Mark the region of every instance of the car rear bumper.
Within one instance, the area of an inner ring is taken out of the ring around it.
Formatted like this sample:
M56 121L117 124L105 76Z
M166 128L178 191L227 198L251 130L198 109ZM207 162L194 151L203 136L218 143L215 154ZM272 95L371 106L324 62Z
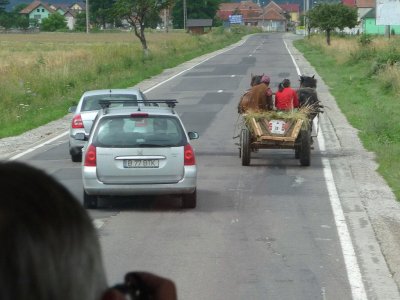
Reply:
M75 136L71 136L70 134L69 139L69 150L71 154L75 154L80 153L86 142L87 141L77 140L73 137Z
M153 183L149 184L105 184L97 179L95 167L86 167L84 166L82 170L83 183L83 187L87 194L91 195L106 196L118 196L141 195L177 194L187 194L192 193L195 191L197 183L197 170L195 166L187 167L185 169L185 175L183 179L176 183L160 184Z

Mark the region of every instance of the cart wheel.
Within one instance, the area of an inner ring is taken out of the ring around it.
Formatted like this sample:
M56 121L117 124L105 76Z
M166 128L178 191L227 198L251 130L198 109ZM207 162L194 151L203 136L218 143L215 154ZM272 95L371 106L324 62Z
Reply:
M295 152L295 159L299 159L300 157L300 147L299 146L295 146L295 150L294 148Z
M300 149L299 153L300 163L303 166L310 166L311 152L311 134L309 130L302 130L301 133L301 142Z
M241 151L242 165L244 166L248 166L250 163L251 155L250 138L250 134L248 129L247 128L243 128L241 134Z
M242 142L242 136L240 133L239 148L238 146L239 154L239 158L243 157L242 156L241 154L242 150L242 146L241 148Z

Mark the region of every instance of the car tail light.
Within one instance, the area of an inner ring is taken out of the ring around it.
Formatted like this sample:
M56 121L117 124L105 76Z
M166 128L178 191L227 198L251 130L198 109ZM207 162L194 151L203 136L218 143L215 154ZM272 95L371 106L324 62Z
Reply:
M195 165L195 154L193 149L191 145L190 144L186 144L184 147L184 165Z
M76 114L78 115L75 115L72 121L72 128L84 128L83 122L80 114Z
M86 150L85 155L84 166L96 166L97 162L96 155L96 148L92 143Z

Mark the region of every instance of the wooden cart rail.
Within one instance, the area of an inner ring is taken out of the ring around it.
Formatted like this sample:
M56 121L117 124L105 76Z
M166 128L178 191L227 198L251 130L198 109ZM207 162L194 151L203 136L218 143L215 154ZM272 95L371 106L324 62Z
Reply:
M252 133L255 142L274 142L270 145L278 145L280 142L289 146L291 145L293 146L300 132L301 128L303 124L303 120L300 119L296 120L277 120L284 122L285 130L284 134L278 134L273 132L273 128L271 126L270 120L263 119L249 118L248 123L249 128Z

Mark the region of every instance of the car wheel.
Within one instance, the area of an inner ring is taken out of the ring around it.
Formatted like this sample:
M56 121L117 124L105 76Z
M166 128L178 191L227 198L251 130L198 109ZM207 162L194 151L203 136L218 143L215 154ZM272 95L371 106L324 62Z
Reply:
M84 208L92 209L96 209L98 206L98 200L97 196L93 195L90 195L85 192L87 191L84 191L83 204Z
M197 203L197 190L194 191L194 192L190 194L186 194L182 195L182 208L195 208Z
M82 160L82 152L77 153L79 154L71 154L71 158L72 162L81 162Z

